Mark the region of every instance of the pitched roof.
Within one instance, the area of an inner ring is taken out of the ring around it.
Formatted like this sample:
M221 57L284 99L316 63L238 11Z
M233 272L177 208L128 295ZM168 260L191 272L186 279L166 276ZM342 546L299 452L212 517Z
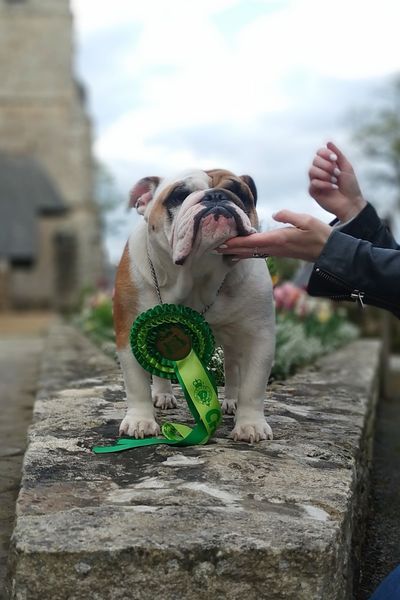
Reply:
M37 220L40 215L59 215L65 213L67 208L60 194L44 170L34 159L26 157L11 157L0 153L0 259L4 258L16 264L24 264L33 262L37 254L38 238Z

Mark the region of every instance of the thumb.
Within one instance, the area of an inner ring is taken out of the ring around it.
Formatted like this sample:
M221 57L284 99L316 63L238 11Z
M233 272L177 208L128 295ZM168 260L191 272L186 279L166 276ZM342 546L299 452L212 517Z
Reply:
M300 229L308 229L310 224L310 220L313 218L309 215L301 213L297 213L289 210L284 209L272 215L275 221L283 223L287 223L296 227Z

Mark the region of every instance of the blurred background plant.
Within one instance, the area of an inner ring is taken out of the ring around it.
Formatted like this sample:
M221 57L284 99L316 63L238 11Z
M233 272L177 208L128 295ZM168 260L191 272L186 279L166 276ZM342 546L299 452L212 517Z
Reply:
M274 288L277 316L277 337L275 362L271 376L277 379L283 379L300 367L311 363L318 357L335 349L357 338L360 332L357 326L349 321L346 307L325 299L312 298L301 288L290 282L284 282Z
M113 356L115 355L114 332L113 326L112 303L112 293L107 290L94 290L89 288L82 293L80 310L72 317L72 322L88 336L96 345L100 346L103 351Z

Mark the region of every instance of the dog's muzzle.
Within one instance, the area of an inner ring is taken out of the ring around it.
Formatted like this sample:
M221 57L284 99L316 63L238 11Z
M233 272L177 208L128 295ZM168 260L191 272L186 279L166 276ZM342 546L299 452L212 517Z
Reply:
M248 235L248 231L245 226L243 220L244 215L237 204L233 201L231 197L222 190L217 189L207 191L199 202L199 204L202 208L198 211L194 218L193 229L193 239L195 238L200 228L202 221L211 214L216 222L221 217L231 220L235 223L236 231L236 235Z
M174 263L182 265L191 252L197 239L203 251L215 248L218 244L232 237L248 235L255 232L240 200L231 191L220 188L215 188L196 192L187 198L183 203L174 221L172 238L173 256ZM201 230L201 237L197 236Z
M214 215L215 220L218 220L219 216L223 216L227 218L234 218L235 214L234 210L232 206L232 202L224 192L219 190L212 190L207 192L200 202L207 210L201 213L203 218L211 213Z

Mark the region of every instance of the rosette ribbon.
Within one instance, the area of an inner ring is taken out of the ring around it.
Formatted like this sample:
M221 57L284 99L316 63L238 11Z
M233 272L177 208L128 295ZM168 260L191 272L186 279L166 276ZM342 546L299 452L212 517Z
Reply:
M121 438L113 445L92 447L93 452L98 453L117 452L141 446L164 444L183 446L206 444L215 431L222 417L216 386L207 368L214 350L214 338L210 328L205 320L197 311L181 305L162 304L140 314L132 325L130 339L132 352L141 366L152 374L178 382L182 387L189 409L196 423L194 428L184 424L167 422L162 425L161 430L164 437L153 437L141 439Z

